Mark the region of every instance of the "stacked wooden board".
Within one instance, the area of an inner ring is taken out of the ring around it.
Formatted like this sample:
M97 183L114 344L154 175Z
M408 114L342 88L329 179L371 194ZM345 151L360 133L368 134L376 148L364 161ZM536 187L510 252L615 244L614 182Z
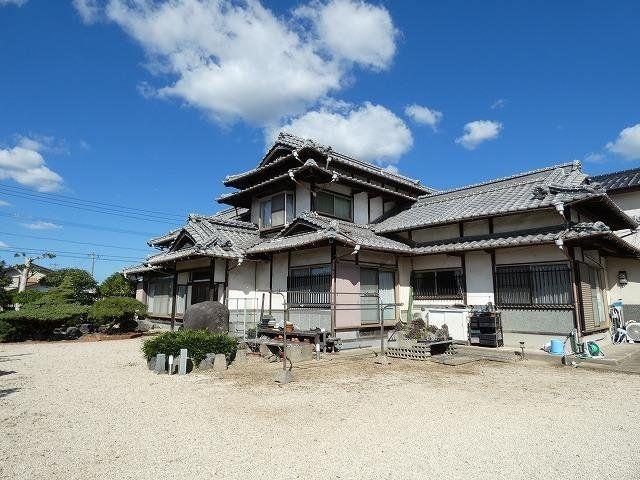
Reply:
M469 316L469 344L490 347L496 347L503 346L503 332L500 312L472 312Z

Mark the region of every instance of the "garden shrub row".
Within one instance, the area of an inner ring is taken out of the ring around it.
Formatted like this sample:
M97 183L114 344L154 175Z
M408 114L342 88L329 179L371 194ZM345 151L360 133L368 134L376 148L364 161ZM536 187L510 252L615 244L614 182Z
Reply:
M158 354L174 355L175 356L179 355L180 349L187 348L189 357L193 360L196 366L210 353L215 354L224 354L229 362L233 361L238 347L237 340L225 333L213 333L203 330L181 330L174 332L167 332L146 340L142 347L142 351L145 358L149 361Z

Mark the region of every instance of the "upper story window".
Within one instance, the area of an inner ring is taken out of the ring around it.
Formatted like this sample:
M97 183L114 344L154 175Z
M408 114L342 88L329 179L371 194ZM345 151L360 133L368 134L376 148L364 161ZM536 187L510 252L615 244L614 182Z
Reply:
M350 221L352 220L352 198L331 192L324 191L320 191L316 193L315 211L322 213L338 218Z
M266 229L285 225L291 222L294 217L294 195L290 192L285 192L263 199L260 203L260 227Z

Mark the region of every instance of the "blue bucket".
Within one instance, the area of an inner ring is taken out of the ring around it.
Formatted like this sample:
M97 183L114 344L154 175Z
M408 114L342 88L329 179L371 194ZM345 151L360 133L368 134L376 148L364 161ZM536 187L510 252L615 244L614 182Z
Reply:
M550 353L556 355L563 355L564 353L564 343L562 340L552 339L551 342Z

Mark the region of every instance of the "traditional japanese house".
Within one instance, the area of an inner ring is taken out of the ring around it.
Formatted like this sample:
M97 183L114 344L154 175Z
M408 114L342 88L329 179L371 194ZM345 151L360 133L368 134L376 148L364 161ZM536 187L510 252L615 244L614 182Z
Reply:
M190 215L186 225L148 243L162 251L124 273L138 279L138 298L146 302L153 317L179 320L186 307L206 299L223 301L231 309L232 332L241 335L256 322L261 309L281 320L286 301L290 320L302 329L323 328L342 338L345 345L362 345L376 338L380 314L387 328L406 317L410 302L414 311L445 309L467 312L469 306L493 303L501 310L508 343L523 339L541 341L548 336L566 335L575 326L584 336L608 327L609 279L606 262L636 262L640 251L613 231L636 229L638 223L616 205L602 188L588 177L577 162L558 165L462 188L440 192L424 186L420 182L336 152L330 148L283 133L254 170L226 177L223 184L234 189L217 200L231 207L213 216Z

